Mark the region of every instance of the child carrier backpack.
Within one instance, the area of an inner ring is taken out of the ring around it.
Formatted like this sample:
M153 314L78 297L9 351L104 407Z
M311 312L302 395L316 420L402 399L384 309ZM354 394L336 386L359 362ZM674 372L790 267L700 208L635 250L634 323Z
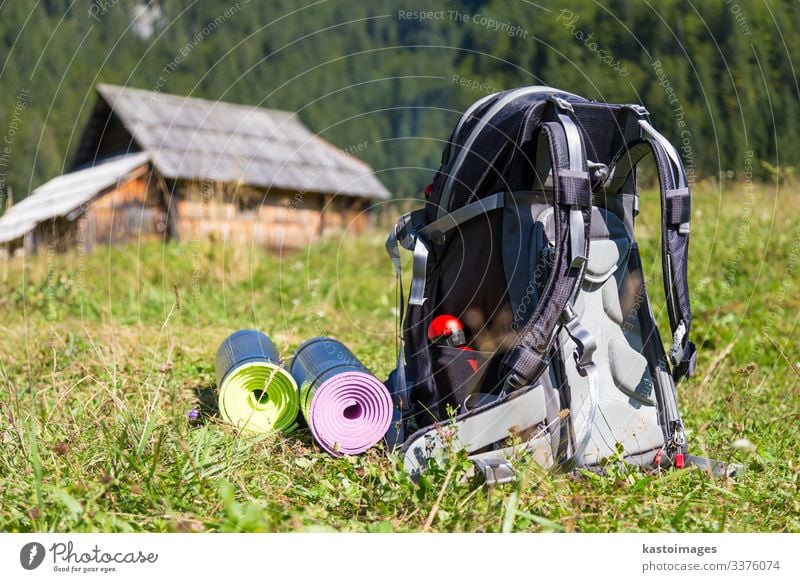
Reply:
M686 437L676 398L676 384L694 371L696 350L690 339L691 319L687 274L691 192L678 151L649 123L647 111L641 105L615 105L591 101L557 89L537 86L506 91L480 99L462 115L444 150L440 169L427 190L425 207L402 216L385 244L397 272L400 305L397 367L386 382L394 398L395 417L386 440L402 449L405 468L414 475L454 449L463 449L489 483L513 480L512 457L524 450L547 469L599 468L604 458L613 457L643 467L682 467L693 463L720 475L726 468L720 463L687 455ZM639 206L635 166L649 153L653 154L660 184L662 264L671 339L668 349L662 344L646 290L634 229ZM408 302L404 300L400 247L414 254Z

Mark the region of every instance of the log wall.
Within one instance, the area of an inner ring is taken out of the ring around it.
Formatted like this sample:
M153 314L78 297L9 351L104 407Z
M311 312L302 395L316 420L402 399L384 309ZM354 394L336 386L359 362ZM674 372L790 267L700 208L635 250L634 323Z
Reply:
M177 189L180 193L176 207L177 235L180 240L197 240L201 238L210 238L232 244L255 244L274 249L300 249L321 237L347 230L348 234L363 233L369 225L368 216L361 211L366 205L365 201L342 196L335 197L311 193L298 193L272 190L268 192L241 188L233 193L222 187L200 189L195 186L186 185Z

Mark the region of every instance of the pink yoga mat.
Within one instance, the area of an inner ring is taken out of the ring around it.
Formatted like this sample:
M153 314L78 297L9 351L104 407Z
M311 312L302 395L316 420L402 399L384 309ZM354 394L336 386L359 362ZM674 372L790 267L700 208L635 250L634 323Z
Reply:
M376 444L385 436L390 424L392 415L392 401L387 389L343 344L331 338L324 337L311 339L300 346L293 357L290 371L300 387L301 409L315 440L325 451L335 456L361 454Z

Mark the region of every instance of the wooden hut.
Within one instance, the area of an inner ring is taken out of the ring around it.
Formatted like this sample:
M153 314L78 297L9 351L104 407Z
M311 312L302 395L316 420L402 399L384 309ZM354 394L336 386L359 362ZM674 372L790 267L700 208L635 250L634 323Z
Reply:
M362 232L369 224L368 207L391 196L366 164L308 131L294 113L100 84L98 98L80 141L71 172L46 183L0 217L0 243L11 249L24 248L33 251L46 244L62 250L77 243L90 244L152 238L187 240L209 237L228 242L254 242L268 247L298 248L331 231Z

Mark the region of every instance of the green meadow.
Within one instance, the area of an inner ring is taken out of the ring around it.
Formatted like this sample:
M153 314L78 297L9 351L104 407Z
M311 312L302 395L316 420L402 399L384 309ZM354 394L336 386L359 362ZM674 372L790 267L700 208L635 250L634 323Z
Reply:
M798 318L800 311L800 200L793 184L751 187L708 182L696 187L692 228L690 278L698 355L697 375L679 385L679 400L693 453L745 465L745 474L736 480L715 479L694 469L649 475L612 464L605 476L551 474L520 458L516 483L488 488L469 479L469 462L458 455L414 484L402 470L402 464L381 445L359 457L334 459L317 449L306 430L289 435L248 436L224 424L214 412L214 352L226 335L239 328L257 328L271 336L287 358L300 342L319 333L333 335L347 344L382 380L392 370L395 350L395 278L383 245L386 227L360 237L330 237L300 252L272 253L256 247L232 247L204 240L91 249L0 261L0 531L516 531L676 531L685 532L800 531L800 364ZM638 234L657 320L666 322L661 284L657 193L648 190L643 197ZM186 415L193 409L202 410L201 420L191 423Z

